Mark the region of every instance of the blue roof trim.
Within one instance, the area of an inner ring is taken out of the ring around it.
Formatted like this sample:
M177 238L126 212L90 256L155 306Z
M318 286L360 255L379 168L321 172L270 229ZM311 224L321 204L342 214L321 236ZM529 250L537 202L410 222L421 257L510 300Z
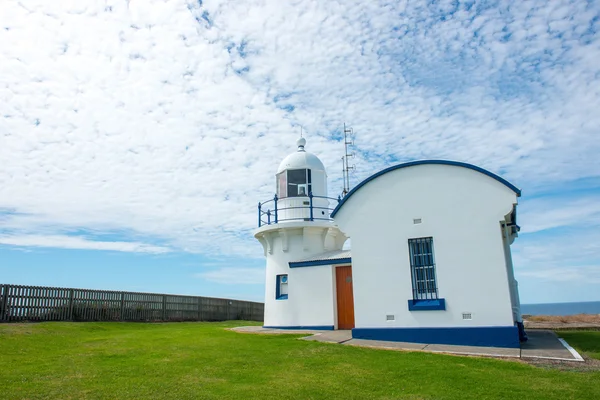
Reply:
M456 166L470 169L479 172L492 178L503 184L516 193L519 198L521 195L521 190L503 178L491 172L477 166L471 164L460 162L444 160L419 160L405 163L389 167L372 175L361 182L355 187L341 200L331 214L332 219L348 199L358 190L369 182L387 173L398 169L420 165L445 165Z
M307 261L289 262L289 268L306 267L317 266L330 265L347 264L351 263L351 258L349 257L347 258L333 259L317 260Z

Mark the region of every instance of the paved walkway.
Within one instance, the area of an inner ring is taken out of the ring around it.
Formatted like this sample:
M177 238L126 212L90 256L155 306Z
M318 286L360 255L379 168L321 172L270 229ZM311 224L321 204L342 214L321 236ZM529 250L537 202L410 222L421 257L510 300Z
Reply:
M537 358L568 361L584 361L578 353L552 331L544 330L527 331L529 340L521 345L521 349L507 348L466 346L429 344L370 340L358 339L353 339L349 330L324 331L308 330L295 330L267 329L257 326L233 328L234 331L246 333L273 334L299 334L308 333L312 335L301 339L305 340L332 343L338 343L344 345L396 350L423 351L429 352L497 357L528 358Z
M527 333L529 340L521 345L521 358L543 358L559 360L578 361L584 361L582 357L563 339L558 337L555 332L548 330L529 330Z

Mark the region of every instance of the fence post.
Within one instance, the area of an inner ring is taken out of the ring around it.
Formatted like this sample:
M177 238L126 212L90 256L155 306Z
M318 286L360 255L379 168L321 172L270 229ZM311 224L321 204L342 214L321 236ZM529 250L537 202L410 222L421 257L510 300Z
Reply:
M3 285L3 294L1 299L0 300L0 320L4 321L9 319L7 317L8 313L7 307L8 301L9 285Z
M230 306L232 302L233 301L229 300L227 301L226 316L226 320L229 321L230 319Z
M73 320L73 316L74 298L74 290L72 289L70 289L69 298L69 310L68 319L72 321Z
M313 196L312 192L309 192L310 210L310 221L312 221L314 220L313 215Z
M260 229L261 225L261 205L259 201L258 206L258 226Z
M121 292L120 307L120 320L123 321L124 321L124 304L125 292Z
M198 317L198 321L202 321L202 316L201 301L201 297L197 297L197 303Z
M163 295L162 298L162 320L165 321L166 321L167 312L166 311L166 295Z
M278 222L278 198L276 194L274 196L274 221L276 225Z

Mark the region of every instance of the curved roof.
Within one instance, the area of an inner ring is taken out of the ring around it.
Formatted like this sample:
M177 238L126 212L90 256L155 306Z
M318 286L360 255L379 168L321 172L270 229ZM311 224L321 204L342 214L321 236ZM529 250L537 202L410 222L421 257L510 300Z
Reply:
M405 163L389 167L372 175L361 182L348 193L336 207L331 215L332 219L335 215L348 199L358 190L369 182L380 176L392 171L403 168L420 165L447 165L461 167L470 169L488 176L503 184L513 191L514 191L517 196L521 197L521 190L503 178L489 171L471 164L460 162L444 160L419 160Z
M304 146L305 148L306 141L303 137L297 140L298 151L289 155L280 163L277 173L279 173L289 169L307 169L325 171L325 167L319 158L313 154L305 151Z

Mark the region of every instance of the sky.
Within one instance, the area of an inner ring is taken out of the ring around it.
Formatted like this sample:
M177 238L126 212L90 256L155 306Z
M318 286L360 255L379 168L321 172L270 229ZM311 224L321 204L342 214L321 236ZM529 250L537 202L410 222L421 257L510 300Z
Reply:
M523 190L519 203L520 236L511 247L522 303L600 300L600 1L318 1L54 0L4 0L0 14L0 283L140 291L225 297L260 301L264 300L264 257L262 247L253 237L258 202L273 197L275 172L280 161L293 151L302 126L308 150L318 155L327 167L331 197L342 192L343 123L354 129L352 186L387 166L418 159L446 159L471 163L497 173Z

